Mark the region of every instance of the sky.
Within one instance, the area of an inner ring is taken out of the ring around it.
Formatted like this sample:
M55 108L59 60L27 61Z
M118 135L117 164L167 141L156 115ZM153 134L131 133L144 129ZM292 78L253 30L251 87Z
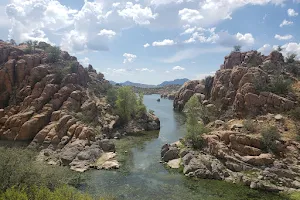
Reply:
M283 54L297 53L300 60L300 0L125 0L0 0L0 39L5 40L13 39L18 43L30 40L44 41L57 46L75 56L86 67L89 63L99 72L103 73L107 79L119 82L129 81L150 84L159 84L164 81L180 78L201 79L214 73L224 61L224 57L230 53L234 45L242 45L242 51L257 50L267 55L280 44L283 49Z

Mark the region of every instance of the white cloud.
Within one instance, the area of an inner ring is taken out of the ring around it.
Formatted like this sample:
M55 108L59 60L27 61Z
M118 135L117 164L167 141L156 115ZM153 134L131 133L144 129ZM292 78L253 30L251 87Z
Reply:
M214 28L207 29L199 27L201 28L194 29L198 31L196 32L194 32L191 37L183 42L183 43L187 44L192 43L198 42L197 41L201 43L217 43L215 42L219 39L219 35L214 32L215 30L215 28Z
M300 43L288 43L282 46L283 50L283 53L285 56L289 54L294 53L296 54L298 59L300 59Z
M271 46L270 44L266 44L264 45L256 51L260 52L265 55L269 55L272 51L277 49L278 46L275 45Z
M247 33L243 34L238 32L237 34L233 35L231 35L227 32L221 32L219 33L218 34L218 38L217 43L218 43L224 46L229 46L231 47L235 45L248 46L250 46L254 44L255 40L251 33Z
M190 24L197 23L201 20L204 18L203 17L198 10L188 9L189 8L185 8L181 10L179 10L178 14L181 20L185 22L192 23Z
M284 35L282 36L277 34L273 37L276 39L281 40L289 40L293 38L293 36L291 35Z
M175 63L183 60L192 59L202 54L218 53L223 52L228 52L230 51L232 47L229 48L225 47L216 47L214 48L192 48L179 51L172 56L167 58L160 59L161 62L168 63Z
M174 71L184 71L186 69L180 66L176 66L171 69Z
M144 46L143 44L144 48L146 48L150 46L149 42L148 44L147 42Z
M143 25L148 24L150 24L150 20L156 19L155 18L159 15L156 13L152 13L152 11L150 7L141 8L143 7L139 4L133 4L132 2L128 2L127 1L126 6L123 10L118 10L118 14L124 18L127 19L131 19L137 24Z
M190 2L194 0L151 0L151 2L149 2L153 5L157 5L155 6L170 4L172 3L179 4L186 2Z
M180 35L190 34L194 32L196 29L196 27L191 27L193 28L188 28L182 33Z
M112 4L112 7L118 7L120 4L120 2L116 2Z
M280 25L280 27L291 25L294 23L291 21L283 20L283 21Z
M168 70L166 71L164 72L166 73L170 73L170 71Z
M87 67L90 63L90 59L87 57L84 58L79 60L80 63L85 67Z
M98 35L103 36L108 36L106 37L111 38L116 35L116 34L117 33L112 30L102 29L98 34Z
M124 64L129 63L130 63L134 62L137 57L136 55L128 53L124 53L123 56L124 57L125 57L124 61L123 62Z
M137 71L144 72L153 72L155 71L147 68L143 68L141 69L136 69Z
M298 16L298 13L293 9L289 9L287 10L288 16L293 17Z
M166 39L162 41L156 41L152 43L152 46L171 46L176 44L176 42L173 42L175 41L168 39Z

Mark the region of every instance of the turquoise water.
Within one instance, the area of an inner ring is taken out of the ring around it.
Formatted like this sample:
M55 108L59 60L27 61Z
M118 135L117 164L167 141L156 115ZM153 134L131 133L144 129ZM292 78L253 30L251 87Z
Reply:
M120 171L99 171L95 170L88 172L89 177L87 181L88 186L85 191L98 196L104 196L111 195L117 199L129 199L146 200L150 199L179 200L185 199L196 200L256 200L270 199L275 200L280 199L284 199L275 194L256 191L243 186L212 180L195 180L187 178L176 170L169 170L160 163L160 149L163 144L177 141L179 138L184 136L184 117L179 113L174 112L172 108L173 101L163 99L159 102L155 101L160 97L157 95L145 95L144 102L148 109L154 110L156 115L161 119L161 128L160 132L154 133L152 132L145 136L141 137L128 137L117 141L123 150L117 149L121 157L127 161L123 162ZM124 153L125 149L129 153Z

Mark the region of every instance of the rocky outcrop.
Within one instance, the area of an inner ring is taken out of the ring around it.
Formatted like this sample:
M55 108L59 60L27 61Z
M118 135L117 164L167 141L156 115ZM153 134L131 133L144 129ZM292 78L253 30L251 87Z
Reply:
M183 168L183 173L187 176L207 179L224 180L231 182L244 184L254 189L262 189L272 191L286 191L292 189L300 189L299 184L300 178L299 171L298 158L300 154L300 143L280 141L277 142L277 148L281 150L282 156L264 152L260 137L247 135L240 132L230 131L216 131L204 136L205 146L201 151L194 151L187 146L181 149L184 145L178 145L174 144L168 145L167 144L162 147L161 154L162 160L174 166L173 162L176 164L180 158L180 164Z
M101 156L104 151L108 151L115 152L115 147L111 142L103 139L109 138L118 131L121 131L120 135L126 132L119 125L119 116L113 113L111 106L106 102L105 95L106 90L109 85L109 81L105 80L103 74L96 72L90 64L87 69L80 65L76 58L62 51L57 63L52 63L48 62L47 55L42 49L38 49L36 54L24 54L21 46L12 46L4 42L0 42L0 139L5 140L15 140L30 141L29 148L40 149L49 149L43 159L52 163L56 163L69 166L76 171L84 171ZM159 119L154 115L148 114L135 126L140 126L145 130L158 130L160 127ZM127 134L131 131L126 130ZM46 45L42 43L43 48Z
M223 114L228 110L232 110L235 115L241 117L249 115L256 116L254 115L287 111L291 110L296 104L296 99L291 97L291 95L284 95L280 96L270 92L264 92L263 88L270 83L275 72L282 73L283 71L283 64L284 60L282 54L276 51L272 52L269 56L264 56L256 51L251 51L247 52L233 52L225 58L224 64L220 67L222 68L216 72L212 83L208 84L207 79L200 81L196 80L185 83L180 90L176 93L174 101L174 109L181 111L184 107L185 103L195 94L199 96L201 95L200 101L207 100L206 104L213 103L217 103ZM259 85L262 89L258 90ZM290 77L293 81L294 77ZM288 73L283 73L284 74L288 75Z

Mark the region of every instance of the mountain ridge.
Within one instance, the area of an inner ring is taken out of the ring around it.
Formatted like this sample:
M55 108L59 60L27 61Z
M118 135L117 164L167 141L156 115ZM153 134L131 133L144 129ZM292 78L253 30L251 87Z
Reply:
M126 86L131 86L143 88L151 88L162 87L170 85L182 85L186 82L190 80L186 78L182 78L184 79L176 79L169 81L165 81L160 84L156 85L147 84L131 82L132 81L127 81L120 83L118 83L114 81L108 81L113 85L120 84Z

